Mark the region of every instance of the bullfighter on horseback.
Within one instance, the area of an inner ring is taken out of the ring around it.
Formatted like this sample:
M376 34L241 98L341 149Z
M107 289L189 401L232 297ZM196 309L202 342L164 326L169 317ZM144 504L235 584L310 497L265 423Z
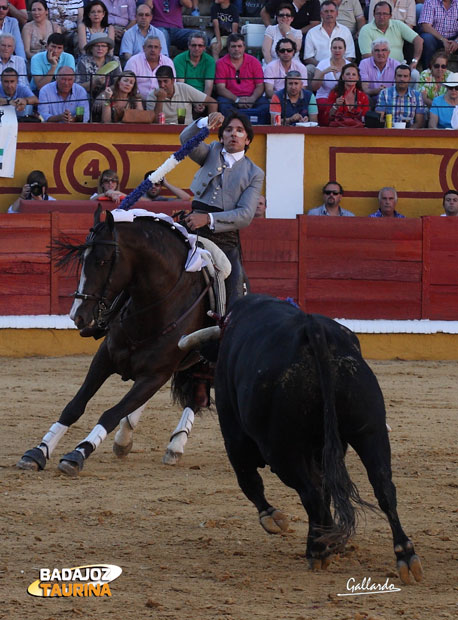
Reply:
M192 212L184 220L190 230L210 239L224 251L231 262L232 272L226 281L227 307L243 294L244 273L242 268L239 235L238 231L251 223L255 213L265 173L245 156L254 135L251 124L247 116L238 112L233 112L225 118L222 114L216 112L191 124L181 133L180 138L182 144L189 140L202 127L207 125L211 129L218 129L219 140L208 144L201 142L190 154L191 159L202 166L195 176L191 186L195 198L192 203Z

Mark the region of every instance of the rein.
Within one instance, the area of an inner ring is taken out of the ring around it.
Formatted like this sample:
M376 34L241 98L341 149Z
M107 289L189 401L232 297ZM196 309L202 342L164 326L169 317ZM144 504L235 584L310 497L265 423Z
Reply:
M140 340L135 340L129 335L123 322L125 319L121 316L120 323L127 341L132 349L142 345L155 338L167 335L171 332L191 313L204 297L207 293L211 286L211 281L209 281L204 288L190 306L176 319L168 324L159 334L155 334ZM185 272L182 272L178 280L172 289L162 298L142 309L131 314L127 318L129 319L140 314L162 302L170 296L174 292L181 280Z
M104 284L100 295L82 293L77 290L73 295L75 299L80 299L84 301L93 301L98 303L94 310L94 319L97 326L102 329L106 329L113 315L117 313L118 309L113 313L111 309L115 306L119 295L111 302L106 298L105 293L110 283L118 252L119 245L116 239L116 226L114 229L115 240L99 240L95 239L96 231L92 231L86 243L87 248L97 245L115 246L115 250L111 255L109 272ZM160 333L140 340L136 340L130 337L128 333L126 324L128 320L140 315L164 302L178 290L186 272L182 270L176 282L166 294L146 306L127 315L127 307L125 306L120 318L120 326L129 345L134 348L155 338L167 335L175 329L196 307L208 292L211 286L211 281L208 282L198 296L186 310L176 319L167 324Z
M77 289L73 295L74 299L80 299L84 301L93 301L98 302L94 312L94 317L97 327L104 329L108 325L103 316L109 314L109 310L116 298L110 303L106 297L105 292L109 284L116 260L119 246L117 240L96 240L93 238L96 232L92 231L89 239L86 243L87 247L92 247L96 245L101 245L114 246L115 250L112 255L110 261L110 267L108 275L102 289L102 293L99 295L80 293ZM116 235L116 229L114 233Z

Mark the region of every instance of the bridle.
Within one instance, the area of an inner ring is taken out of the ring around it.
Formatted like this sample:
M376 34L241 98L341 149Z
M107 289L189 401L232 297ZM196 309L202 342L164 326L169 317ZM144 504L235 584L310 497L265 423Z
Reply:
M116 239L116 230L114 230L115 239L111 240L95 239L97 229L92 229L85 243L86 249L98 245L114 246L115 250L112 254L110 260L110 266L108 274L103 286L100 295L82 293L77 289L73 295L74 299L80 299L83 301L93 301L97 302L93 313L95 322L98 328L103 329L107 327L108 319L111 309L115 303L118 296L111 302L106 296L106 292L109 286L112 275L118 254L119 245Z

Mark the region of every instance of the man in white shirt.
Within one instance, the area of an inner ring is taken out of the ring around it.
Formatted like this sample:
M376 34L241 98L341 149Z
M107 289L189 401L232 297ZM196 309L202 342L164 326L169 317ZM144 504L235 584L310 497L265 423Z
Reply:
M15 38L10 34L0 34L0 75L8 67L16 70L19 76L19 84L26 86L28 85L26 64L24 59L14 54L15 44Z
M192 115L193 107L193 103L200 103L207 104L208 113L217 112L217 104L216 100L186 83L180 82L176 82L171 67L165 66L157 68L156 77L159 87L149 93L146 106L148 110L154 110L156 114L156 120L159 113L165 113L165 124L190 124L193 120ZM180 119L180 111L184 111L185 113Z
M344 39L346 44L346 56L351 62L355 57L355 48L352 34L347 27L337 23L338 10L336 4L331 0L326 0L322 3L320 13L322 21L321 24L310 29L306 37L304 55L304 64L306 64L310 82L313 76L316 65L323 59L330 57L332 40L336 37L340 37Z

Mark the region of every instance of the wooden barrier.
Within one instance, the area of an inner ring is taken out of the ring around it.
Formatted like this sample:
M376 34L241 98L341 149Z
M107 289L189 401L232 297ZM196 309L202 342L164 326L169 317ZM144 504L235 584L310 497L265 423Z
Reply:
M300 216L294 220L254 220L250 227L240 232L246 270L250 279L252 291L295 298L304 310L341 318L368 319L458 319L458 278L456 267L458 256L458 218L434 217L399 220L386 220L371 218L333 218ZM76 276L68 271L55 271L55 256L51 247L51 239L66 238L83 241L92 223L92 213L64 213L55 211L47 214L29 214L0 215L0 315L67 314L71 305L71 296L76 286Z

